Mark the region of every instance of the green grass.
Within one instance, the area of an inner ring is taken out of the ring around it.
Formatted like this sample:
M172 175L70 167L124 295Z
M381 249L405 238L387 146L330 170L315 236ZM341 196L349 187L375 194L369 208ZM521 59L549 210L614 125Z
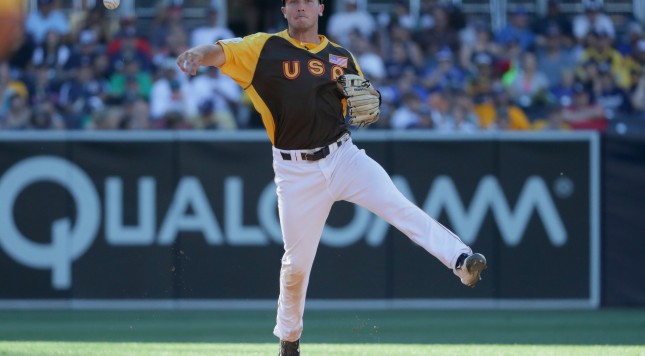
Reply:
M589 346L483 345L430 345L408 344L352 344L348 345L332 344L303 344L302 349L303 355L372 355L376 356L389 355L409 355L413 356L436 355L549 355L557 356L564 355L614 355L619 356L644 355L645 351L642 347L630 346ZM185 344L173 343L97 343L10 342L0 344L0 355L76 355L80 356L91 355L103 356L126 355L144 355L148 356L175 355L277 355L278 349L277 344L263 344L189 343Z
M347 311L307 311L305 315L305 331L302 338L302 355L582 355L645 355L645 309L625 309L621 310L580 311L375 311L369 310ZM277 355L277 340L271 333L275 317L274 311L0 311L0 355Z

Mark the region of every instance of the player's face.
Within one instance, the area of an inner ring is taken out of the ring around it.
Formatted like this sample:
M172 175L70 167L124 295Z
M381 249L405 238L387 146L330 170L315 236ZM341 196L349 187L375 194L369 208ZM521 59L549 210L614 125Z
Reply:
M322 15L324 9L324 5L320 4L318 0L285 0L285 6L281 9L290 27L299 30L307 30L312 28L318 24L318 17Z

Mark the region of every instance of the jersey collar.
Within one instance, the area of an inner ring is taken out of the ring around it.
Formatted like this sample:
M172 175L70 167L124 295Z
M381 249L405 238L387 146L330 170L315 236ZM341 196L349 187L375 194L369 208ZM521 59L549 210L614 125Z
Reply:
M307 44L308 43L303 43L291 37L288 33L288 29L284 29L286 30L280 32L276 34L280 37L284 38L297 47L303 49L308 50L313 53L317 53L324 49L328 44L329 40L323 35L319 35L320 43L316 45L311 43Z

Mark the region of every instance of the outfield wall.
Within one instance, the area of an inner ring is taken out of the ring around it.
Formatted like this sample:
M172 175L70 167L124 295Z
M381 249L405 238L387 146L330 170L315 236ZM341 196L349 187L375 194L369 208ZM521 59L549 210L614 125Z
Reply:
M608 135L603 138L602 163L602 218L603 223L601 248L603 264L602 273L603 286L601 299L603 305L614 306L645 306L645 285L644 281L645 268L642 261L645 254L645 137L633 137L617 135Z
M224 307L275 307L280 259L282 250L273 179L270 144L264 132L113 132L103 133L0 133L0 291L0 307ZM347 307L596 308L601 303L600 198L600 136L588 133L438 135L422 132L363 132L355 135L355 142L384 166L403 193L489 258L490 267L476 289L464 288L448 269L385 222L365 210L346 203L335 204L321 242L309 285L309 307Z

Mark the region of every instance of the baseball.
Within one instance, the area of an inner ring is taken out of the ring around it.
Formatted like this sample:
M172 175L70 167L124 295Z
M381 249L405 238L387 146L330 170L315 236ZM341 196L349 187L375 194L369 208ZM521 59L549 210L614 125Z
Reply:
M120 4L120 0L103 0L103 3L106 8L110 10L113 10L117 8Z

